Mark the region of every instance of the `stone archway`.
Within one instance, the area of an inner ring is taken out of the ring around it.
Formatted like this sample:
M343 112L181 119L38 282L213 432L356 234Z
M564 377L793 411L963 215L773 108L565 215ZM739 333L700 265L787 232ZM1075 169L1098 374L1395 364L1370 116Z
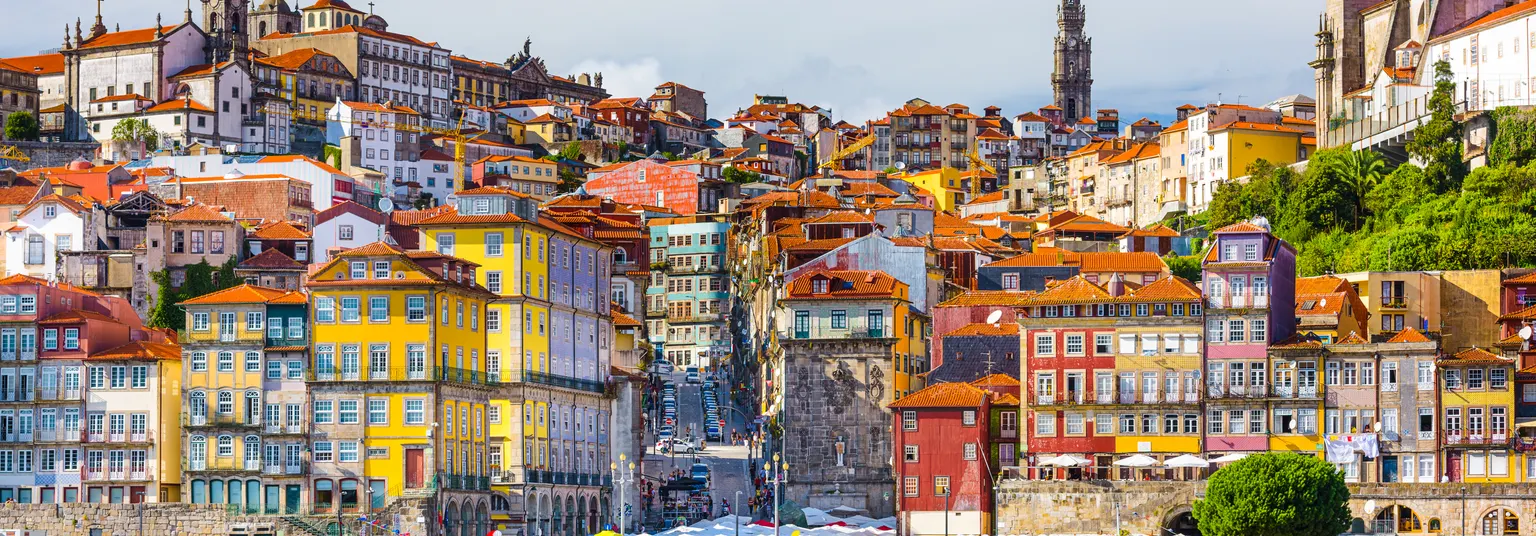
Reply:
M590 534L586 512L587 510L587 499L584 495L577 498L576 520L577 534L582 535Z
M1478 518L1475 534L1479 536L1501 536L1521 534L1520 529L1520 519L1514 511L1503 507L1496 507L1486 512Z
M566 533L564 532L563 503L562 497L556 496L552 502L553 509L551 513L550 521L551 525L551 530L550 534L556 536L562 536Z
M1201 536L1196 520L1193 518L1191 509L1186 506L1175 509L1163 518L1164 520L1161 525L1164 534L1177 534L1187 536Z
M489 534L492 528L489 501L482 501L478 509L479 527L477 534Z
M577 522L578 514L575 508L575 499L571 496L567 496L565 500L565 522L567 529L566 534L572 536L577 534L575 526Z
M457 507L451 500L444 509L443 518L443 533L447 536L453 536L456 532L458 526L457 513L458 515Z

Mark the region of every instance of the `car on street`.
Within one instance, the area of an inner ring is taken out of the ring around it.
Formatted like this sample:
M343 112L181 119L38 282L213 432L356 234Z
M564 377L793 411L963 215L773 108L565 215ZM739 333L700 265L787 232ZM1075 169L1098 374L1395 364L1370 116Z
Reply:
M706 427L706 439L713 441L722 441L722 427L712 423Z
M654 371L661 373L672 373L675 367L669 361L662 359L658 359L653 363Z
M690 472L690 477L708 483L710 476L710 469L705 463L697 463L692 465Z
M704 450L703 444L697 444L684 439L674 437L662 442L662 447L665 451L680 454L692 454Z
M659 430L657 435L660 440L664 442L669 440L674 437L674 428L669 425L668 426L664 426Z
M690 370L686 375L686 382L690 384L696 384L700 383L700 374L695 370Z

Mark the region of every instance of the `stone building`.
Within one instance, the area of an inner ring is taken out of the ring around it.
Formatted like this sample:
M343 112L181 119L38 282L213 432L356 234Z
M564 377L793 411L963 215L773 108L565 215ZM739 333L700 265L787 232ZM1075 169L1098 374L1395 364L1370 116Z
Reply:
M246 27L249 41L255 41L273 32L286 33L298 32L302 21L300 14L295 10L284 0L265 0L250 13Z
M36 73L0 60L0 118L6 117L15 112L26 112L31 114L34 119L38 118L40 98L39 87L39 77ZM4 132L0 129L0 139L4 139Z
M1054 70L1051 78L1055 105L1065 112L1065 119L1069 124L1081 118L1090 117L1093 111L1092 105L1091 40L1084 32L1086 13L1081 0L1063 0L1058 9L1058 34L1055 39Z
M656 87L655 92L648 100L653 110L658 111L681 113L700 119L707 118L707 104L704 97L704 92L683 85L675 82L666 82Z

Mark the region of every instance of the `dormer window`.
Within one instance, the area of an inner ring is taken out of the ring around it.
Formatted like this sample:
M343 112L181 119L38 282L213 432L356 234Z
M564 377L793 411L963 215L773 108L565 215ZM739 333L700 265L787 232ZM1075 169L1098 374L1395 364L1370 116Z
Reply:
M813 281L813 294L824 294L828 292L829 288L829 280L825 279L817 279Z

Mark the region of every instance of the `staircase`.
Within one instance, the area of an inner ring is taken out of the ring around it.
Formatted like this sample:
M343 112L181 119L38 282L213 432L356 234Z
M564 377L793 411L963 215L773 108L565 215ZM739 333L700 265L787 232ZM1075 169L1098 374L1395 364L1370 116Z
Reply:
M281 520L297 534L302 534L310 536L329 536L326 531L297 516L291 515L281 516Z

